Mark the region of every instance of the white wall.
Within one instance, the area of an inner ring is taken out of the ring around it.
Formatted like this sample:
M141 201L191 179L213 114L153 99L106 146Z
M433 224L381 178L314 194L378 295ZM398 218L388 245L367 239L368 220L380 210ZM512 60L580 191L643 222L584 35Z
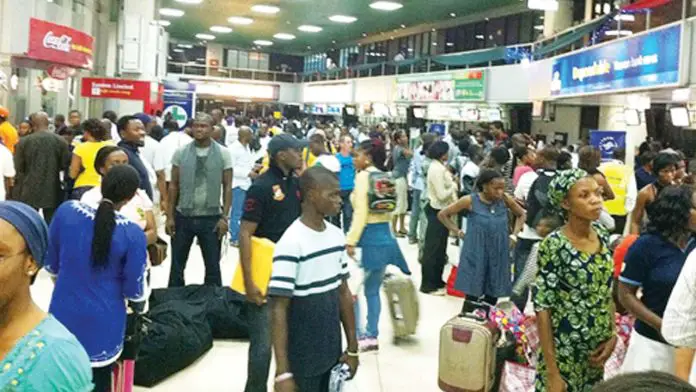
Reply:
M556 110L555 121L550 122L534 119L531 127L533 135L542 134L547 136L547 140L551 140L556 132L563 132L568 133L568 143L571 144L579 142L580 129L581 106L560 105L556 105Z

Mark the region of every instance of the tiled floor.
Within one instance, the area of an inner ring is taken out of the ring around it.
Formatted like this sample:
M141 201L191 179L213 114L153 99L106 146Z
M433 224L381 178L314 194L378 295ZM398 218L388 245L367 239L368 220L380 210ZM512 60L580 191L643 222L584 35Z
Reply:
M436 297L420 295L420 320L417 334L413 340L396 346L392 344L391 324L387 310L383 308L380 323L380 353L361 356L361 366L355 380L351 382L346 392L399 392L404 391L425 392L438 391L437 379L439 328L461 308L461 300L449 297ZM242 392L245 382L248 343L243 341L216 341L212 350L191 366L151 389L137 387L135 391L168 391ZM199 249L193 246L186 274L187 283L203 283L204 269ZM40 306L47 310L53 285L46 274L42 273L32 289L34 298ZM400 244L412 270L416 285L420 280L420 266L417 260L417 248L400 239ZM237 264L238 254L236 248L229 248L222 262L223 281L230 281ZM154 288L166 287L169 262L152 270L152 283ZM458 260L458 248L451 246L449 252L450 260Z

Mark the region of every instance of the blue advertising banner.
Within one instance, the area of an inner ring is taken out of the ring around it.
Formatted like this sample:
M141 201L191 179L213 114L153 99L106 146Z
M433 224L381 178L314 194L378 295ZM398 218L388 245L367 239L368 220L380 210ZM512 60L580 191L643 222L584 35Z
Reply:
M626 148L626 131L614 131L590 130L590 144L600 150L602 161L610 160L613 159L613 154L616 149L621 148Z
M183 129L188 120L194 116L195 110L195 85L179 82L165 82L165 88L163 96L164 107L163 118L165 118L169 115L178 123L179 129ZM176 85L171 84L176 83Z
M667 85L673 85L679 83L680 52L682 36L682 25L679 24L623 40L609 43L602 46L555 59L552 70L551 95L556 96L574 95L632 89L652 88Z

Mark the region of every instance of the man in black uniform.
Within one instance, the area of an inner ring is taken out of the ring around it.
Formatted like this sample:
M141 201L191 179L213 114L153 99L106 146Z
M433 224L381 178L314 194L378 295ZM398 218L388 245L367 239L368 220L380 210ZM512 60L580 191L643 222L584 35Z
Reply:
M271 356L270 310L261 291L252 280L252 261L251 236L268 239L276 243L288 227L300 216L301 210L299 183L294 171L302 166L301 151L305 144L290 134L282 134L272 138L268 145L270 160L269 170L257 178L247 192L240 229L239 244L241 264L244 275L247 304L247 312L250 334L250 344L248 362L248 374L245 392L266 392Z

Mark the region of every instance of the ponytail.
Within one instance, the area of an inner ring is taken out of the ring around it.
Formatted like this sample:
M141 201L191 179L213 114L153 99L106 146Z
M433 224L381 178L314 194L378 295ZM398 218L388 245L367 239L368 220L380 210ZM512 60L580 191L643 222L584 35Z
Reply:
M115 205L129 201L135 194L139 186L140 180L138 173L134 168L128 165L123 165L114 167L107 173L102 182L102 199L96 212L91 254L93 265L96 268L105 268L108 264L112 239L116 226L116 214Z

